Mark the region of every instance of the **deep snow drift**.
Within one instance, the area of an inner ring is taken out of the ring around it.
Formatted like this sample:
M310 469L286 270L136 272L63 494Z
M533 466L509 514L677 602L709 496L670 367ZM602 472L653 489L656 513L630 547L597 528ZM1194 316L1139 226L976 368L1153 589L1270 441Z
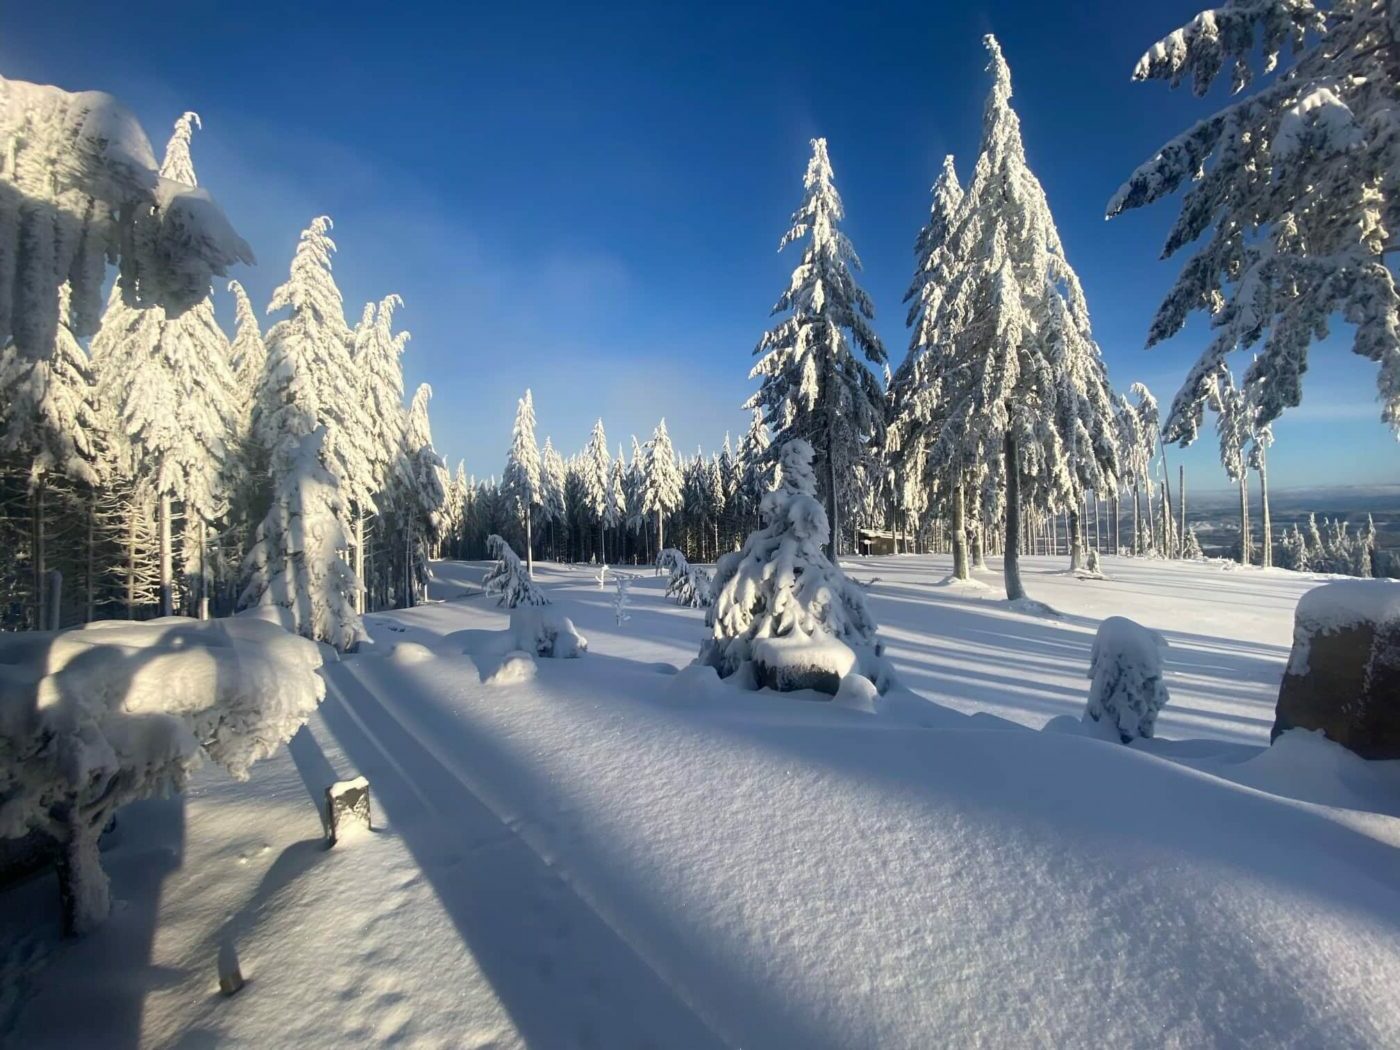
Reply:
M479 592L484 566L438 565L434 605L366 617L373 647L325 670L329 695L305 733L240 786L202 773L186 799L131 807L105 860L123 908L91 939L60 944L50 878L0 894L0 1039L53 1047L100 1036L109 1043L334 1046L378 1041L417 1046L875 1046L1392 1045L1400 1040L1400 853L1400 769L1361 761L1312 734L1291 732L1266 751L1274 695L1287 658L1293 605L1316 580L1288 573L1105 558L1106 581L1076 580L1059 560L1027 559L1027 590L1062 613L1057 619L1014 612L990 588L941 586L946 557L851 559L905 689L825 703L739 690L692 661L705 634L701 612L666 599L664 578L637 578L623 625L590 568L536 567L540 585L590 642L578 660L533 659L512 649L507 612ZM1161 633L1170 699L1151 738L1124 747L1080 732L1096 624L1116 613ZM357 774L370 780L377 831L325 852L313 795ZM231 999L218 996L216 957L232 943L249 985Z

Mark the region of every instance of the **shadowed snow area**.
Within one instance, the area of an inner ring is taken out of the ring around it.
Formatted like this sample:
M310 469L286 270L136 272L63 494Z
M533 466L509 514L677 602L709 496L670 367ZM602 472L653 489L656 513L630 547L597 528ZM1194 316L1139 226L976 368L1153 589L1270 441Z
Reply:
M1027 591L1059 615L1018 613L999 600L997 573L977 574L986 587L944 585L946 556L850 559L846 571L863 584L902 685L867 709L738 690L686 667L704 637L703 614L665 599L665 579L640 568L623 626L591 568L537 565L536 580L589 643L581 659L530 659L502 645L509 614L480 592L483 565L439 563L430 605L366 617L373 645L326 670L328 696L305 731L241 785L207 772L185 798L128 807L106 861L118 905L110 922L84 941L58 942L56 893L49 875L0 894L0 1042L21 1046L816 1047L1269 1045L1303 1047L1400 1045L1400 763L1364 763L1317 736L1294 731L1265 751L1297 601L1319 579L1283 572L1105 557L1105 580L1077 580L1059 559L1025 559ZM1079 733L1095 628L1113 614L1161 632L1170 698L1152 738L1125 747ZM325 851L317 808L324 786L358 774L369 778L377 832ZM232 999L218 995L217 956L231 944L249 984Z

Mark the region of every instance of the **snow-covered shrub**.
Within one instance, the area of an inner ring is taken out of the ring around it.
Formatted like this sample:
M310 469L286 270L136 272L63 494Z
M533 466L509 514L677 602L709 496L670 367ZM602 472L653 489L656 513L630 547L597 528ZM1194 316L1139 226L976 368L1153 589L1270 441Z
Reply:
M1110 617L1101 623L1093 645L1088 676L1092 682L1084 718L1098 723L1126 744L1137 737L1153 737L1156 717L1169 698L1164 678L1161 651L1168 644L1161 635L1125 617Z
M497 604L513 609L520 605L541 606L549 604L549 600L533 581L526 566L505 540L501 536L494 534L488 538L488 551L498 561L485 578L483 582L486 593L500 595Z
M205 621L170 617L143 623L104 620L72 631L0 634L0 837L19 837L36 828L58 840L61 850L58 862L66 925L73 933L89 929L106 917L110 902L97 848L97 839L115 811L128 802L181 789L203 755L244 780L252 763L270 754L296 731L324 695L317 645L256 617Z
M781 484L762 498L761 511L766 525L749 536L741 550L725 555L718 563L713 590L715 603L706 618L713 635L703 643L699 658L726 678L750 665L755 682L781 690L817 688L835 695L842 677L854 671L868 678L883 692L893 681L893 672L885 658L864 595L822 551L828 537L827 514L815 496L811 446L800 438L785 443L780 456Z
M708 608L712 603L712 581L708 571L690 565L682 552L674 548L666 548L659 554L656 562L658 570L669 572L666 595L675 598L680 605L695 608Z
M536 607L521 607L511 612L509 631L513 649L549 658L575 658L584 654L588 647L587 640L581 635L568 617L555 611Z
M613 602L616 624L620 627L630 619L629 608L630 595L629 590L633 578L629 574L618 573L615 577L615 593Z

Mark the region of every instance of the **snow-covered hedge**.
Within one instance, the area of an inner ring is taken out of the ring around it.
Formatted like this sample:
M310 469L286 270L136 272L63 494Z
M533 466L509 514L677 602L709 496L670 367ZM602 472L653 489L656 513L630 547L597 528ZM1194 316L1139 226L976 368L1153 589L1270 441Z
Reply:
M718 562L713 590L715 604L706 618L713 635L703 643L699 660L716 668L724 678L751 667L739 680L782 690L814 688L835 694L844 675L854 672L870 679L882 693L893 683L893 671L885 659L864 594L822 551L829 534L826 512L816 498L811 445L799 438L784 444L780 457L781 479L778 488L763 497L761 512L767 525L751 534L740 551L727 554Z
M498 561L488 573L483 582L486 593L500 595L497 604L513 609L520 605L541 606L549 604L549 600L531 578L527 567L509 545L501 536L494 534L488 538L488 551Z
M1153 737L1156 717L1170 697L1164 679L1161 651L1168 644L1160 634L1124 617L1111 617L1101 622L1093 645L1088 676L1092 681L1084 719L1097 723L1124 743L1140 737Z
M679 604L693 608L709 608L713 603L712 580L708 572L699 567L691 566L682 552L674 548L666 548L659 554L656 562L658 570L669 572L666 595L675 598Z
M241 780L252 763L270 754L297 730L324 695L319 646L256 617L206 621L170 617L142 623L107 621L68 631L0 634L0 837L18 837L36 829L54 837L62 848L58 861L67 927L78 933L103 921L110 905L97 847L98 838L116 810L129 801L181 790L191 772L206 755Z

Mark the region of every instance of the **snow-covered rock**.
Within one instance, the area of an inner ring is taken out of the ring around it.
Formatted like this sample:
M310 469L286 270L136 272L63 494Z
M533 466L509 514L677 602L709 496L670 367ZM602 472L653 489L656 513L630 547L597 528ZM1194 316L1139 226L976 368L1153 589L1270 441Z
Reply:
M1100 624L1093 646L1088 677L1093 680L1084 716L1085 724L1093 722L1124 743L1143 737L1153 737L1157 715L1170 697L1164 679L1161 650L1168 646L1162 635L1127 618L1114 616L1106 619Z
M1296 608L1293 647L1279 693L1272 738L1296 727L1325 730L1326 736L1368 759L1400 759L1400 583L1386 580L1344 580L1325 584L1305 594Z

